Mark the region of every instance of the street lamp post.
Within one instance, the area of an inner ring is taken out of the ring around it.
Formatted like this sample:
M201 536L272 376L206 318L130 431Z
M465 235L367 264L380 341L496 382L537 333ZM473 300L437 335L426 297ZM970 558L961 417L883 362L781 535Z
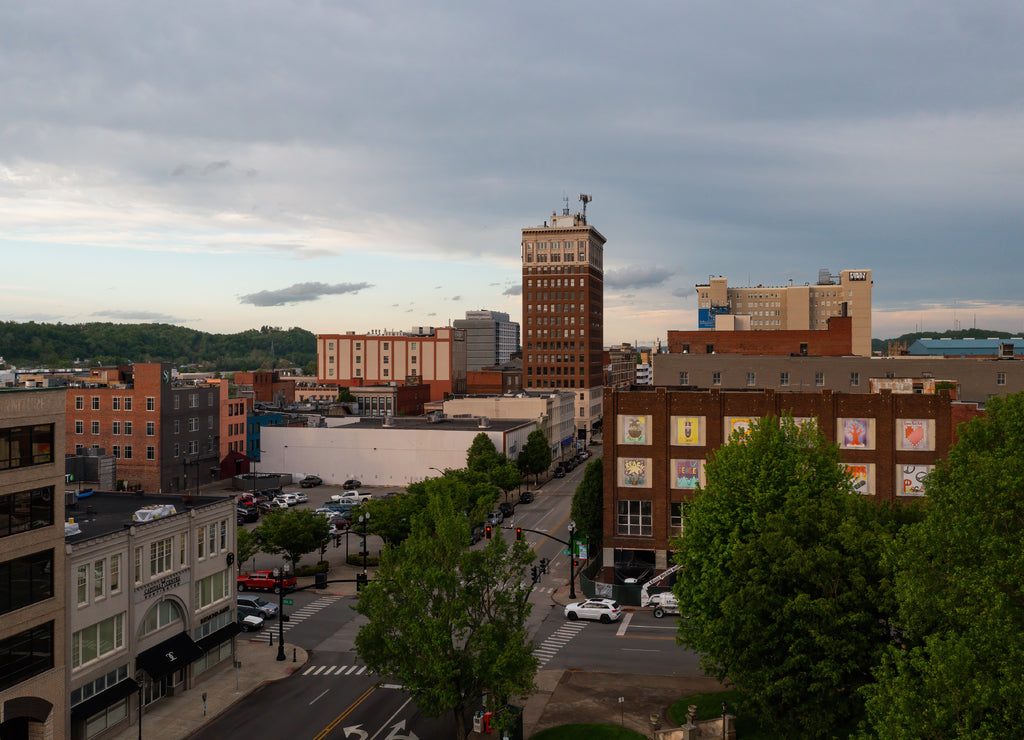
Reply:
M283 637L283 633L284 613L283 609L284 605L284 567L283 566L275 570L278 577L279 609L278 618L279 630L278 653L276 657L277 662L286 660Z
M142 726L143 704L143 690L145 675L142 671L137 671L136 678L139 687L138 692L138 740L142 740Z
M576 599L575 586L575 570L574 566L575 562L575 523L573 519L568 522L569 528L569 551L570 573L570 589L569 598Z
M363 529L362 556L363 554L363 585L365 586L368 580L367 575L367 567L368 545L367 539L368 533L368 525L370 517L370 512L366 512L359 515L358 520L362 525Z

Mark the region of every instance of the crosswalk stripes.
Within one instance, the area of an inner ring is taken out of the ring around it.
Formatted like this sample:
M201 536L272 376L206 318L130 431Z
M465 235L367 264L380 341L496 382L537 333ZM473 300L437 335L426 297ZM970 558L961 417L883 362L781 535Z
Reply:
M337 676L360 676L364 674L369 674L365 665L354 664L352 665L312 665L305 668L300 675L305 676L318 677Z
M538 667L543 667L563 647L577 634L588 625L580 622L567 622L561 626L545 640L540 646L534 649L533 654L538 660Z
M291 628L342 598L342 595L325 595L292 612L288 613L289 619L284 625L284 632L288 632ZM276 620L266 620L264 628L260 633L249 634L249 640L257 642L270 642L272 632L276 639L279 628Z

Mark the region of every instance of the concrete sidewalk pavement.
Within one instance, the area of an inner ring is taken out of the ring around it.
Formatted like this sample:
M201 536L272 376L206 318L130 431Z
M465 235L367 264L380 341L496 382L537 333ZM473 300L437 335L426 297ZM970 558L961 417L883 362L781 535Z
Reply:
M266 683L286 678L304 665L308 659L308 653L300 647L285 642L286 661L277 661L278 649L275 630L275 644L271 646L264 642L250 641L244 632L236 637L236 659L241 665L236 669L230 660L225 660L212 669L202 674L192 688L178 695L163 698L142 714L142 735L167 740L181 740L188 737L236 703ZM110 736L112 740L133 740L140 736L137 713L121 729ZM276 623L269 623L267 629L276 628ZM205 711L202 696L206 693Z

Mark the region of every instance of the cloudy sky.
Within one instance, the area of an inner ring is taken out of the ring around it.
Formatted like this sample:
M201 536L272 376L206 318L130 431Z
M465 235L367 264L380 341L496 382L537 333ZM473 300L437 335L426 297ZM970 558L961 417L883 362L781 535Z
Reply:
M521 318L520 232L589 192L588 220L606 236L605 344L664 339L668 329L696 329L695 285L721 273L733 286L814 282L820 268L874 270L874 337L959 326L1023 331L1021 238L1024 230L1024 8L1020 1L978 0L602 2L220 1L135 3L74 1L0 4L0 319L23 321L161 321L219 333L269 325L333 332L446 325L469 310L490 308Z

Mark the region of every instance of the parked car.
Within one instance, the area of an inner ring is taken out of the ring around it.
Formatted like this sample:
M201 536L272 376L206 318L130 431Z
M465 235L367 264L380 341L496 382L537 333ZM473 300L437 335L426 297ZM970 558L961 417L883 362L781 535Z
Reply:
M357 506L373 498L372 494L361 492L357 490L352 490L342 494L336 494L331 496L331 500L335 502Z
M264 619L258 615L253 608L244 606L238 606L237 616L237 620L243 631L257 631L262 629L264 625Z
M238 594L236 597L238 607L244 606L256 610L256 615L264 619L275 618L278 614L279 609L278 605L266 600L262 597L256 594Z
M508 502L503 502L498 505L498 510L502 513L503 517L507 519L512 517L514 513L514 505Z
M348 490L353 490L357 489L361 487L361 481L354 479L347 479L343 484L343 489Z
M319 476L313 475L308 475L300 481L300 487L305 488L310 488L322 485L323 481Z
M482 526L471 527L470 545L474 545L482 539L484 535L484 531Z
M298 503L308 503L308 498L305 493L299 492L295 492L289 495L294 496Z
M556 478L565 478L566 474L565 470L561 467L559 467L554 470L553 477Z
M489 513L486 518L485 523L490 524L496 526L500 525L504 520L504 516L500 510L494 510Z
M519 502L522 504L530 503L534 501L534 496L532 492L528 491L524 491L520 493Z
M288 493L283 493L277 497L277 500L284 501L287 506L293 506L299 503L298 494Z
M249 590L268 590L279 594L282 580L275 577L272 570L263 570L237 576L237 591L242 592ZM283 579L283 588L287 591L295 588L297 584L297 577L286 575Z
M609 623L620 620L621 612L619 603L610 599L596 598L581 602L569 603L564 610L565 615L569 620L586 619L597 620L603 623Z
M258 506L259 512L266 513L275 510L288 508L288 504L284 500L275 498L269 501L261 502Z
M240 523L248 523L257 521L259 518L259 510L254 506L237 506L236 509Z

